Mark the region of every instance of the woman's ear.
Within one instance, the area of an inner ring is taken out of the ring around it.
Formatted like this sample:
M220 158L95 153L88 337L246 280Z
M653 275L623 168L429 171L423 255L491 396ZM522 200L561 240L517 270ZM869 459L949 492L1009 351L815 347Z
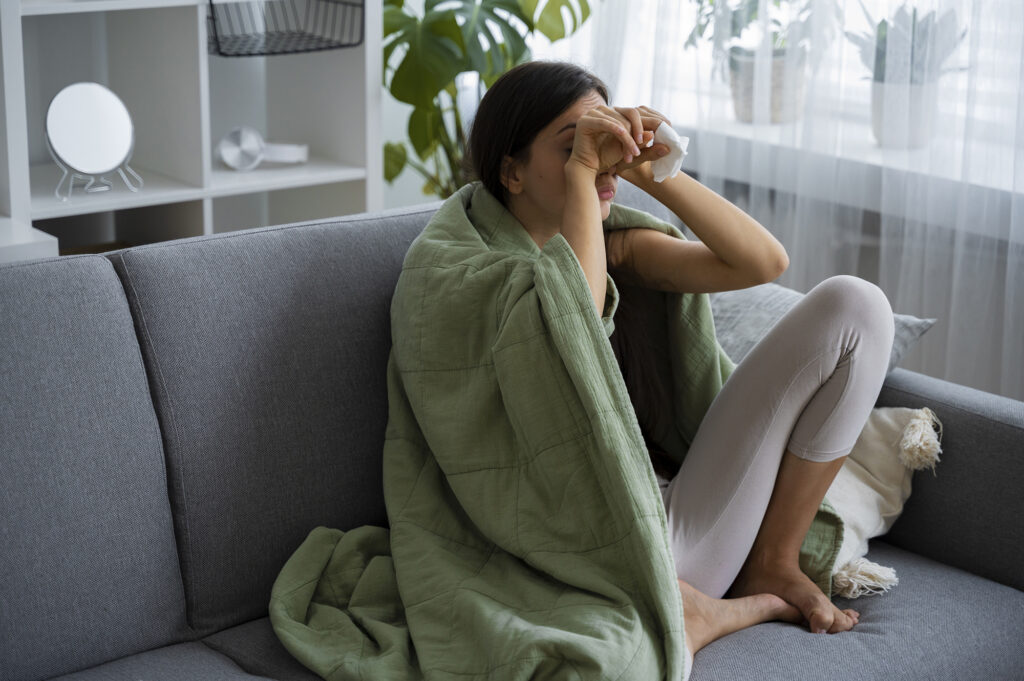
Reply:
M502 161L500 178L503 185L511 195L521 193L522 189L522 183L518 173L518 163L511 156L505 155Z

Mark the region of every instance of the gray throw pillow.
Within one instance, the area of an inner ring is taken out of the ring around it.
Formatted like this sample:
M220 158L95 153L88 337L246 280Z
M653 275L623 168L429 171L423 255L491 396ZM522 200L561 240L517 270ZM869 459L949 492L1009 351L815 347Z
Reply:
M709 294L713 311L717 337L722 347L737 365L742 359L791 307L806 294L772 283L768 283L750 288ZM889 366L890 371L896 366L909 347L935 323L937 319L924 319L902 314L894 314L895 336Z

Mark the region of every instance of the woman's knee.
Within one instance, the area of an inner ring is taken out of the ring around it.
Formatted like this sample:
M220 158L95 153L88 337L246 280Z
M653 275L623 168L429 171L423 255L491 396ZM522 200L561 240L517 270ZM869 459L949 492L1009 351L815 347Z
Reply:
M817 303L823 312L833 317L855 325L863 331L875 333L891 342L894 332L894 322L892 308L886 295L878 286L864 279L849 275L837 275L824 279L806 295Z

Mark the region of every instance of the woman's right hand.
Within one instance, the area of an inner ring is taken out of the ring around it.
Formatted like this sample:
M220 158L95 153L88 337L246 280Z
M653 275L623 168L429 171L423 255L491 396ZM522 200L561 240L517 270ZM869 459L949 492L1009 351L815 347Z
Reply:
M588 111L577 121L572 150L569 161L577 163L597 174L611 170L620 162L628 163L641 153L636 139L631 134L632 124L625 116L610 107L602 105Z
M654 131L665 119L662 115L646 107L615 107L599 106L586 113L577 123L571 159L598 173L615 172L635 168L659 157L669 149L663 145L645 147L653 137Z

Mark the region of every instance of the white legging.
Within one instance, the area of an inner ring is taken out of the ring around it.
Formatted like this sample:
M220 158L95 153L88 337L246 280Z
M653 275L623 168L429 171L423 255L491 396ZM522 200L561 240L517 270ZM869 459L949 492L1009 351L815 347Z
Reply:
M875 403L886 373L894 335L892 310L884 293L875 285L857 277L841 275L822 281L800 300L744 358L726 382L700 424L680 471L662 490L667 513L669 531L678 577L713 597L722 597L738 574L752 546L769 502L785 449L803 459L819 462L834 460L850 453Z

